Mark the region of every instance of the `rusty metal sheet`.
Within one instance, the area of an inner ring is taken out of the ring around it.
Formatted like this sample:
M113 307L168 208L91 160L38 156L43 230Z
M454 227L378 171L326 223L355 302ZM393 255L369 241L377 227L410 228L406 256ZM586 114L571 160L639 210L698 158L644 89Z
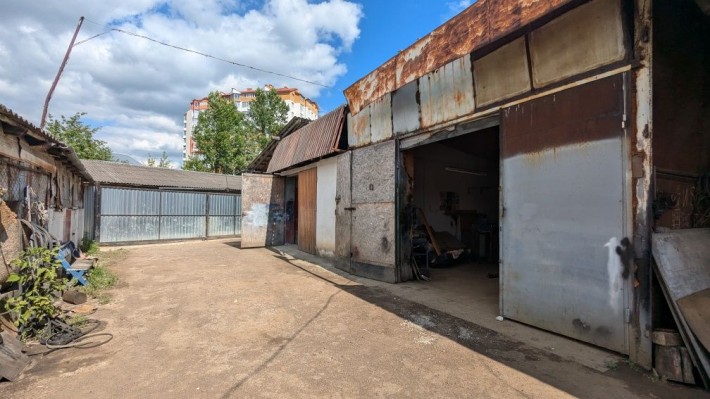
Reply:
M616 75L595 81L505 109L502 117L507 131L501 145L502 157L509 157L519 154L527 154L571 144L580 144L612 137L619 137L622 132L621 120L623 112L623 75Z
M621 85L615 86L621 79L617 76L598 82L594 82L506 109L503 114L501 127L503 151L502 170L502 261L501 275L503 316L622 353L628 353L625 297L631 285L628 258L622 255L632 250L625 220L627 213L624 187L626 179L622 122Z
M395 69L395 58L392 58L374 71L364 77L351 86L345 89L344 93L350 105L350 113L357 114L368 105L373 100L379 98L385 94L396 90Z
M467 115L473 112L475 108L473 85L473 76L471 70L471 61L469 56L464 56L422 77L419 81L421 104L421 128L429 127Z
M392 95L392 109L393 129L395 134L399 134L413 132L420 128L420 112L418 98L418 81L416 80L395 91Z
M476 101L479 108L527 92L531 90L530 74L529 74L527 53L524 36L510 43L479 59L474 61L474 79L476 91Z
M373 101L386 93L391 92L458 58L468 54L531 24L547 15L579 1L575 0L480 0L404 50L369 74L359 80L344 91L352 112L356 114Z
M581 6L559 17L542 27L532 32L530 36L530 53L534 84L537 89L584 72L623 60L626 54L620 0L596 0Z
M392 121L391 94L388 93L379 99L369 105L370 111L371 141L374 143L386 140L392 137L393 134Z
M318 159L337 152L340 139L344 125L345 111L345 106L341 106L327 114L292 133L279 142L267 167L267 173L277 172L302 163Z
M371 142L370 106L368 105L363 111L357 114L347 113L348 133L348 143L349 147L359 147L367 144Z

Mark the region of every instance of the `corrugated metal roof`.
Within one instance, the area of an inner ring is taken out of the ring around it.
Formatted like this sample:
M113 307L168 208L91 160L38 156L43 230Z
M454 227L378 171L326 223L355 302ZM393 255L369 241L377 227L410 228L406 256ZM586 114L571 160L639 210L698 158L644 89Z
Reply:
M270 141L264 149L246 168L246 172L257 173L264 173L267 169L276 148L281 139L286 137L295 131L307 125L312 120L298 117L294 117L275 135L274 140Z
M164 168L131 165L122 163L92 160L81 160L88 172L96 182L115 185L139 187L162 187L226 191L236 191L241 190L241 176L228 175L188 171Z
M56 158L66 161L69 168L85 179L90 181L90 177L84 168L78 157L72 148L54 138L54 137L15 113L4 105L0 104L0 123L4 132L16 136L21 137L33 146L43 146L49 154Z
M344 119L346 108L344 105L305 126L279 141L268 167L267 172L272 173L309 161L315 160L337 152L344 124Z
M434 70L439 68L456 59L488 46L522 28L536 22L549 15L582 3L585 0L478 0L465 10L413 44L349 87L344 92L352 114L357 114L367 105L386 94L394 91Z

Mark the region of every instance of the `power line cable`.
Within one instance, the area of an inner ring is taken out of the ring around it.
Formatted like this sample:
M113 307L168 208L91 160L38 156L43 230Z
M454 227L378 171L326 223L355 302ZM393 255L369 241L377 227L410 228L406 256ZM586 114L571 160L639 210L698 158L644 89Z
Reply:
M109 30L98 34L76 43L74 46L85 43L93 39L113 31L127 35L147 40L164 46L198 55L227 63L244 68L260 72L282 77L322 87L327 88L333 88L329 86L315 82L285 74L264 69L222 58L206 53L182 47L168 43L140 34L116 28L112 28ZM101 26L99 23L85 19L86 21L96 25Z

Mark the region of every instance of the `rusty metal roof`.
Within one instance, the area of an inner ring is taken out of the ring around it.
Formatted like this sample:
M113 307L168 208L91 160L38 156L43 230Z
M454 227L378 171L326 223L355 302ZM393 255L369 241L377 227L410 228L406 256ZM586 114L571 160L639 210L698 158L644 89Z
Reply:
M270 141L264 149L246 168L246 172L257 173L264 173L267 169L276 148L280 140L286 137L295 131L307 125L311 120L294 116L274 137L275 139Z
M241 176L228 175L153 167L131 165L123 163L92 160L81 160L95 182L113 185L156 188L179 188L195 190L222 191L241 191Z
M46 149L47 153L57 159L63 160L68 165L69 169L81 176L86 180L92 180L73 149L55 138L51 135L15 113L4 105L0 104L0 119L1 131L21 138L33 146L41 146Z
M583 2L582 0L479 0L468 8L413 44L349 87L344 92L352 114L356 114L373 101L456 59L483 48L555 12L562 12L564 8L570 8Z
M346 107L343 105L320 118L301 128L279 141L267 169L268 173L278 172L290 167L321 158L337 152L344 126Z

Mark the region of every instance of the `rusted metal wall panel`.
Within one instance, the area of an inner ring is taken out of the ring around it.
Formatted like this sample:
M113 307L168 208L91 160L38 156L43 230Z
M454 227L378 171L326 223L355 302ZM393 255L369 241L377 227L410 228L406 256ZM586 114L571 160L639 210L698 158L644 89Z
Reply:
M359 147L370 143L372 138L371 132L370 111L369 104L363 111L357 114L347 113L348 133L348 143L349 147Z
M629 250L626 223L624 149L622 124L623 104L621 100L623 88L614 84L621 78L614 77L601 82L595 82L531 101L505 110L502 117L503 173L502 177L504 216L502 224L502 306L503 316L623 353L628 352L625 295L629 274L627 259L619 255Z
M344 92L353 113L357 114L369 104L383 95L393 91L456 59L471 53L528 25L566 6L580 2L575 0L479 0L461 13L399 53L387 62L349 87Z
M584 72L625 59L625 49L620 0L594 0L563 15L531 33L530 38L530 51L534 85L537 89Z
M473 88L473 76L471 70L471 61L469 56L464 56L422 77L419 81L421 100L421 124L423 128L430 127L472 113L475 107Z
M369 105L370 109L371 141L374 143L386 140L392 137L393 133L392 122L391 94L387 94Z
M508 128L501 146L503 158L519 154L533 153L570 144L579 144L618 136L622 128L621 121L623 114L623 75L616 75L595 81L505 109L502 116Z
M392 58L345 90L344 93L349 102L350 112L355 115L365 108L371 102L396 89L395 66L395 58Z
M352 214L352 253L353 261L357 263L373 265L390 269L388 274L380 270L374 273L371 268L368 272L371 277L383 276L382 279L393 280L389 276L394 276L395 256L395 151L395 143L390 141L359 149L353 150L352 155Z
M317 167L298 173L298 238L297 242L299 250L313 254L316 254L316 210L317 188Z
M418 99L418 81L416 80L395 91L392 95L392 108L393 130L395 134L402 134L417 131L420 127L420 111Z
M484 106L530 91L531 86L526 47L524 36L510 43L479 59L474 61L474 79L476 91L476 100L478 107Z
M283 224L284 202L284 178L272 175L242 174L242 237L241 244L242 248L260 247L283 244L284 229Z

